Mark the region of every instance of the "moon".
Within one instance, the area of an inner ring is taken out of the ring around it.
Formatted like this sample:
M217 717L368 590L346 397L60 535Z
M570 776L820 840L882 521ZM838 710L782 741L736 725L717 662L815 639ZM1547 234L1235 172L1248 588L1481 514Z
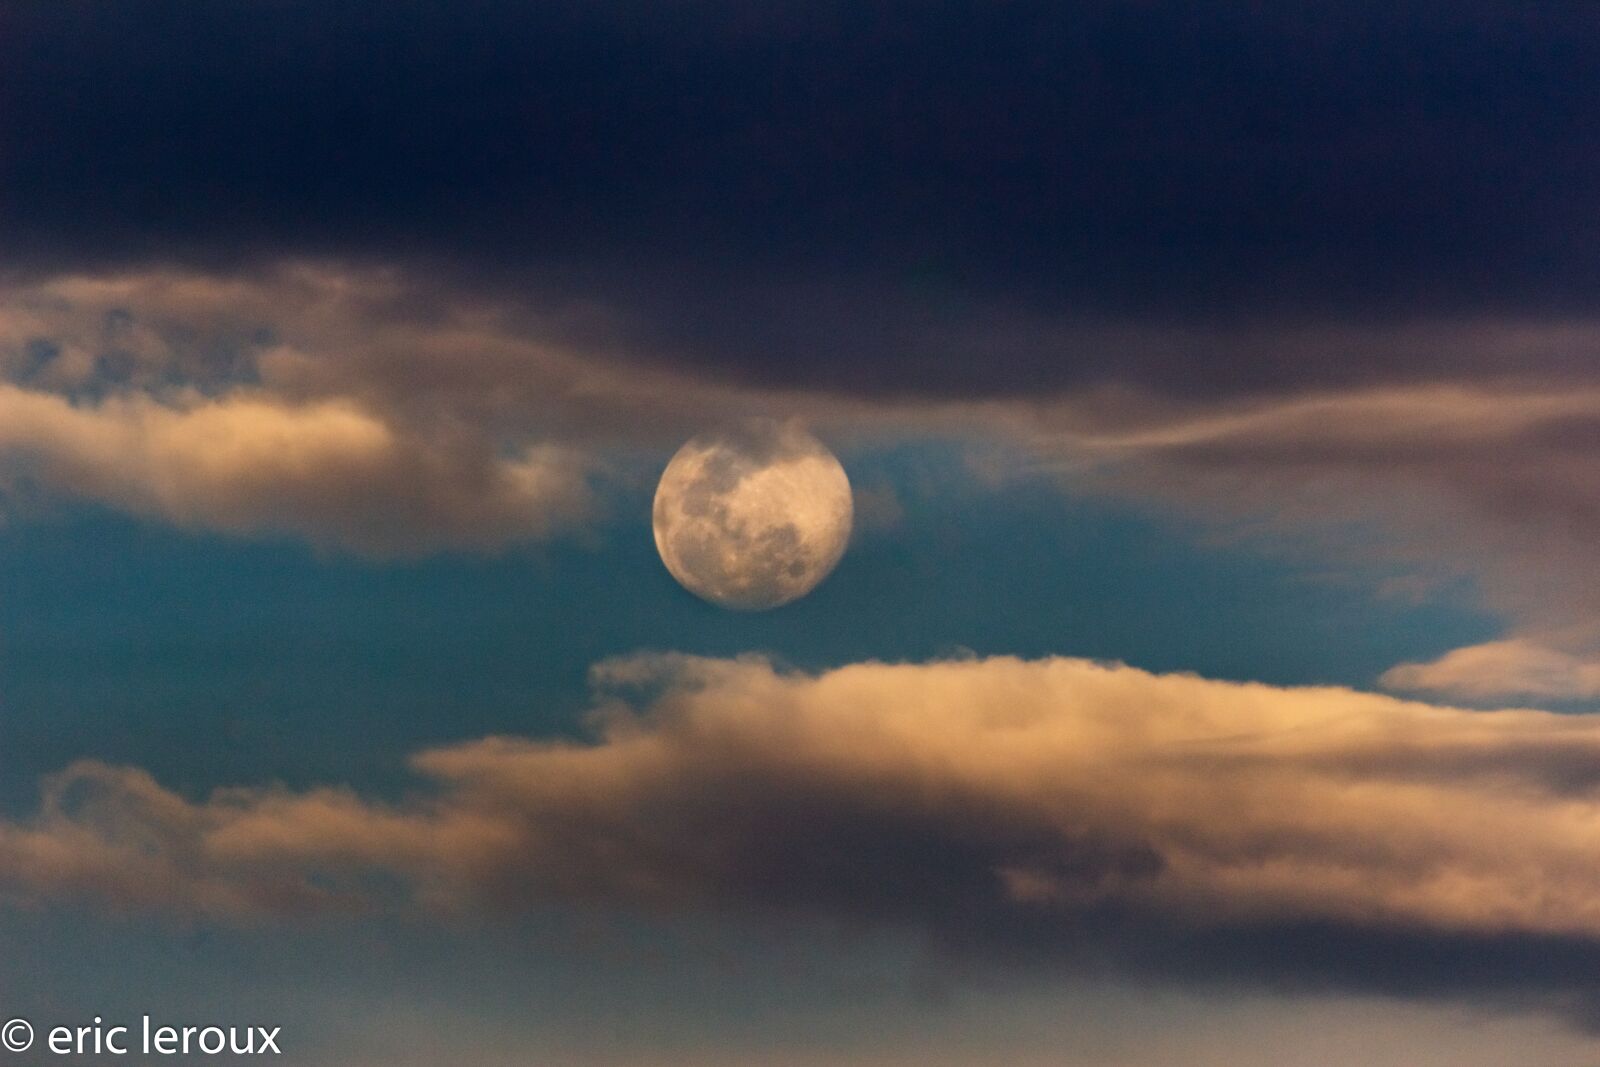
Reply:
M832 571L845 552L853 522L853 499L847 475L835 456L796 422L751 419L692 439L673 456L661 478L652 506L654 537L661 559L674 578L693 594L722 607L747 611L768 610L809 594Z

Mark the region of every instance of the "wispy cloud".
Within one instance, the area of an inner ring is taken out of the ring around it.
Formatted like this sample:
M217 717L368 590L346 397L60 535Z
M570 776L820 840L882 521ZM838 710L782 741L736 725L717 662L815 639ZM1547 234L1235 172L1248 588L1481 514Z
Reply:
M1487 607L1508 619L1510 640L1450 658L1425 676L1408 667L1387 676L1395 685L1458 693L1471 699L1593 696L1577 665L1600 657L1593 620L1600 617L1600 586L1594 582L1590 548L1600 533L1600 485L1592 475L1600 426L1600 391L1587 382L1475 380L1467 377L1425 386L1382 386L1237 400L1163 405L1127 399L1109 411L1093 412L1081 400L1036 410L1031 433L1043 458L1077 484L1091 484L1262 535L1258 541L1329 556L1376 558L1405 567L1417 578L1451 575L1472 578ZM1468 665L1474 677L1464 689L1435 685L1452 672L1464 683Z
M1512 638L1456 649L1431 662L1401 664L1385 673L1382 683L1395 689L1437 693L1465 699L1497 699L1511 693L1538 700L1592 699L1600 695L1600 659L1586 658L1524 638Z

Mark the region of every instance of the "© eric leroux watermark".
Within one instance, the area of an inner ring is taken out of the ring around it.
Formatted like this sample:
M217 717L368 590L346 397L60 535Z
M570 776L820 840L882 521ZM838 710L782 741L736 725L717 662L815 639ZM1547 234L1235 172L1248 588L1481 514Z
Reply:
M145 1014L133 1025L113 1024L96 1015L89 1025L57 1026L37 1031L29 1020L15 1017L0 1027L0 1044L8 1052L19 1053L38 1047L38 1051L58 1056L238 1056L281 1055L279 1026L165 1025Z

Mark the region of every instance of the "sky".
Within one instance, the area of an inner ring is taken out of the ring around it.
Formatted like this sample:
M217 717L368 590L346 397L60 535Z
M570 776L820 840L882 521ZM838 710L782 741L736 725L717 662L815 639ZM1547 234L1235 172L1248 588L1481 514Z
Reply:
M93 1022L280 1027L285 1060L312 1067L550 1064L558 1067L1333 1064L1570 1067L1600 1062L1600 405L1600 10L1584 4L1292 2L1267 5L487 0L0 0L0 1019L29 1019L42 1041L0 1063L53 1064L46 1033ZM651 526L657 480L683 442L755 419L813 435L837 455L853 490L854 527L839 566L809 594L768 612L730 611L691 595L662 565Z

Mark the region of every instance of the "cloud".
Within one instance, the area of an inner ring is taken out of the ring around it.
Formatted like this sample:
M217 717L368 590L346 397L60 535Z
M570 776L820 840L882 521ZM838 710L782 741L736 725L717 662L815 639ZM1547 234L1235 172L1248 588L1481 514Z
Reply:
M535 288L517 297L391 266L289 260L221 273L169 267L49 276L0 293L0 378L32 398L128 421L125 412L188 412L198 435L201 411L271 409L304 421L310 443L363 419L394 444L359 474L355 457L317 466L351 490L292 492L280 484L254 505L240 492L202 505L164 503L136 478L126 492L95 491L95 499L143 513L236 532L278 530L367 552L422 552L444 547L480 549L557 533L583 520L584 475L626 485L647 479L640 455L662 459L690 435L752 414L802 418L834 445L941 438L1007 457L995 470L1007 475L1026 454L1075 492L1103 491L1199 515L1225 529L1254 529L1269 548L1386 559L1418 578L1469 575L1519 638L1546 642L1600 618L1600 590L1589 580L1589 547L1600 533L1600 500L1590 474L1600 417L1600 387L1581 369L1600 348L1600 329L1586 319L1439 319L1397 325L1240 323L1229 329L986 319L984 327L919 335L918 351L990 364L985 345L1004 344L1044 356L1095 352L1120 378L1108 383L1098 371L1059 389L1022 397L1007 376L959 401L920 391L917 377L894 395L819 387L781 388L674 361L632 330L627 308ZM128 472L114 463L97 473L83 452L72 462L33 471L44 492L123 482ZM1292 374L1198 390L1163 367L1205 376L1238 360L1275 362ZM1294 369L1341 366L1352 353L1392 379L1359 371L1337 386L1317 385ZM1565 637L1574 655L1600 653ZM13 463L28 443L12 440Z
M1600 389L1580 381L1470 379L1427 385L1387 385L1252 398L1164 404L1147 397L1123 396L1097 408L1089 396L1037 408L1016 425L1052 468L1066 480L1186 511L1274 550L1399 566L1415 581L1470 577L1485 606L1509 620L1511 642L1470 656L1481 670L1492 657L1544 646L1587 660L1600 655L1594 623L1600 616L1600 586L1592 580L1591 547L1600 534L1600 486L1592 476L1600 425ZM1520 687L1527 677L1492 694L1556 696L1552 689ZM1579 695L1584 686L1562 685L1562 697ZM1391 679L1419 678L1406 670ZM1492 693L1480 685L1475 700Z
M292 404L245 390L214 400L187 393L166 404L141 394L75 404L58 395L0 385L0 488L35 482L61 493L177 524L244 534L292 534L319 544L378 554L406 554L455 544L488 549L518 540L539 538L585 518L591 506L584 458L558 446L533 447L513 456L493 456L474 442L409 433L350 402L326 401Z
M1456 649L1431 662L1402 664L1388 671L1380 681L1392 689L1430 692L1470 700L1500 699L1510 696L1547 700L1591 699L1600 696L1600 662L1540 644L1528 638L1512 638Z
M1023 318L1077 313L1133 322L1406 319L1492 307L1516 317L1596 307L1588 220L1597 193L1588 123L1600 100L1587 74L1599 61L1592 15L1580 4L1510 12L1500 3L1344 3L1334 15L1300 3L1241 13L1183 4L956 3L916 12L890 32L858 4L694 2L661 12L633 3L510 5L474 0L447 16L418 1L283 3L266 18L219 4L192 7L171 34L152 0L126 0L104 11L71 3L18 5L0 47L1 149L9 207L0 225L4 261L33 271L161 260L234 265L309 254L461 267L510 291L549 287L625 308L674 362L765 385L893 392L1053 388L1125 369L1115 348L1050 352L1000 342L976 357L959 344L932 355L922 341L999 295ZM1377 355L1351 350L1312 366L1267 349L1218 349L1215 361L1181 351L1134 368L1141 383L1229 386L1384 379L1400 369Z
M492 550L517 542L543 539L588 523L597 509L591 484L600 466L581 441L489 412L494 389L450 385L452 366L469 382L483 346L453 321L430 329L393 273L289 264L263 274L231 276L160 270L96 276L73 274L11 288L0 299L0 490L86 500L182 526L247 535L283 535L372 556L414 555L449 548ZM438 386L406 381L405 367L425 349ZM536 388L549 386L559 371L546 363L527 368ZM386 362L391 374L357 372ZM516 378L508 367L497 384Z
M20 904L85 899L103 906L255 920L332 909L392 908L504 912L557 902L819 918L915 929L960 952L1008 947L1008 958L1109 958L1127 966L1358 983L1580 985L1578 964L1600 954L1600 726L1592 717L1525 710L1471 712L1349 690L1228 683L1068 659L856 664L815 675L780 672L764 661L642 656L601 665L593 742L492 738L419 752L412 763L432 787L392 803L337 789L228 788L198 802L164 789L140 771L82 762L49 781L37 816L0 824L0 894Z

